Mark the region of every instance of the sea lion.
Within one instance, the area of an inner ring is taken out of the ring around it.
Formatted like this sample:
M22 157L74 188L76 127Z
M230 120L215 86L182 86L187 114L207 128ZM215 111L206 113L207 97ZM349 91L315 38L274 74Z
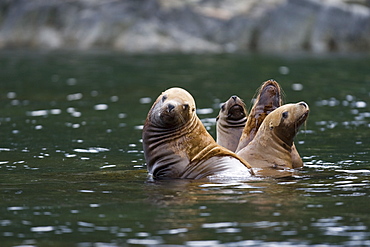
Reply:
M258 95L256 100L248 116L247 121L245 126L237 148L235 152L239 151L246 146L252 141L256 134L259 128L266 116L274 110L282 105L282 90L280 86L276 81L271 79L263 83L259 89ZM294 142L293 144L291 153L293 164L293 168L298 168L303 167L303 162L296 148Z
M234 152L237 147L247 119L247 112L246 107L243 101L239 97L234 95L229 98L226 102L221 105L219 113L216 119L216 139L218 144Z
M281 92L281 88L279 84L274 80L269 80L264 82L259 89L258 95L252 108L249 113L247 121L239 142L236 152L247 146L253 139L257 132L261 124L267 115L271 112L277 108L281 106L282 102Z
M304 102L300 102L295 104L286 104L276 109L266 116L257 133L253 140L245 147L236 153L243 158L254 168L260 168L260 170L255 174L260 175L276 177L280 177L292 175L292 172L288 170L294 168L292 162L292 157L291 153L293 144L293 140L298 131L299 127L306 121L309 111L308 105Z
M142 139L144 152L145 157L149 174L155 179L176 178L180 178L199 179L214 175L237 176L250 177L253 173L251 167L247 162L234 153L219 145L214 141L213 137L209 134L196 114L196 108L194 99L186 90L179 88L170 88L164 92L156 99L147 116L143 129Z

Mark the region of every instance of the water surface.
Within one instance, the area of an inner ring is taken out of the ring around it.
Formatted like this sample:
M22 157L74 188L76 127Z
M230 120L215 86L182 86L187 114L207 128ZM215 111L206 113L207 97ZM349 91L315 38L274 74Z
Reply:
M129 55L100 52L81 53L69 52L50 53L36 52L3 51L0 55L0 100L1 104L0 125L1 134L0 145L0 241L2 246L126 246L137 245L236 246L273 246L277 245L312 246L370 246L370 216L369 212L370 164L370 74L368 68L370 58L361 56L343 57L271 57L255 55ZM156 97L167 88L177 86L187 89L195 98L199 115L211 134L215 135L214 119L217 115L219 104L235 94L244 99L248 106L260 84L271 78L277 80L285 91L285 102L306 101L310 106L311 112L307 122L294 141L306 165L296 180L253 179L248 181L175 181L148 182L144 157L141 144L141 129L147 113Z

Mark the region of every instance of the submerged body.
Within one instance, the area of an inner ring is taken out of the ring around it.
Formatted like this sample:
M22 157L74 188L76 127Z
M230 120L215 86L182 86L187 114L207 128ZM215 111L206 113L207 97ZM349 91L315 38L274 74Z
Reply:
M234 152L235 152L247 120L247 111L244 102L237 96L231 96L221 107L219 114L216 119L216 125L217 143L222 146Z
M246 177L252 175L251 166L244 160L225 148L218 145L207 131L196 114L194 99L188 92L180 88L171 88L162 93L154 103L148 114L143 130L143 148L149 174L155 179L176 178L182 178L199 179L214 175L224 174L233 176L238 174Z
M292 171L290 169L294 168L291 152L294 145L293 140L297 133L299 128L305 121L309 112L309 106L304 102L300 102L296 104L286 104L276 109L266 117L253 140L244 148L237 152L237 154L250 163L253 168L258 168L255 170L257 175L276 177L283 177L292 175Z

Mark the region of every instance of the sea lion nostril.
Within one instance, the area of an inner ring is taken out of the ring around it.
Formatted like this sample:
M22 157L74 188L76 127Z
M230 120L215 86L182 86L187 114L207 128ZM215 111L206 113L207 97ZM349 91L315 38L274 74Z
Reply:
M237 100L237 96L233 95L233 96L230 97L235 101Z
M304 102L300 102L299 105L301 105L305 107L306 108L309 106Z
M167 107L167 111L170 112L176 107L172 104L168 104Z

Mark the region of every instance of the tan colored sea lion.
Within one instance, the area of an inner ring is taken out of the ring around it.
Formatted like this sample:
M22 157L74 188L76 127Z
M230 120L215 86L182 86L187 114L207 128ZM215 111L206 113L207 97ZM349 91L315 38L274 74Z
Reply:
M243 101L239 97L234 95L229 98L226 102L222 104L220 109L219 114L216 119L216 131L217 137L216 139L218 144L234 152L237 147L247 119L247 112L246 107Z
M232 152L218 145L207 131L196 114L196 106L193 98L186 90L179 88L171 88L162 93L155 101L147 116L146 121L144 125L142 137L144 152L148 171L154 179L177 178L182 178L199 179L214 175L227 176L232 176L236 175L246 177L250 176L253 173L249 164Z
M274 110L282 105L282 90L280 86L276 81L271 79L263 83L260 88L258 94L256 101L251 110L237 148L235 152L237 152L248 145L254 138L259 128L266 116ZM291 154L294 168L298 168L303 167L303 162L296 148L294 142L293 144Z
M300 102L295 104L286 104L276 109L265 118L256 135L252 141L245 147L236 153L245 160L254 168L261 168L255 173L258 175L277 177L291 176L292 172L288 170L294 168L292 162L292 157L291 153L293 144L293 140L297 133L299 128L306 121L309 111L309 106L304 102Z
M237 152L248 145L252 141L258 130L263 121L268 114L277 108L281 106L282 102L281 91L280 85L274 80L269 80L264 82L259 89L258 95L252 108L248 116L248 118L237 148L236 151Z

